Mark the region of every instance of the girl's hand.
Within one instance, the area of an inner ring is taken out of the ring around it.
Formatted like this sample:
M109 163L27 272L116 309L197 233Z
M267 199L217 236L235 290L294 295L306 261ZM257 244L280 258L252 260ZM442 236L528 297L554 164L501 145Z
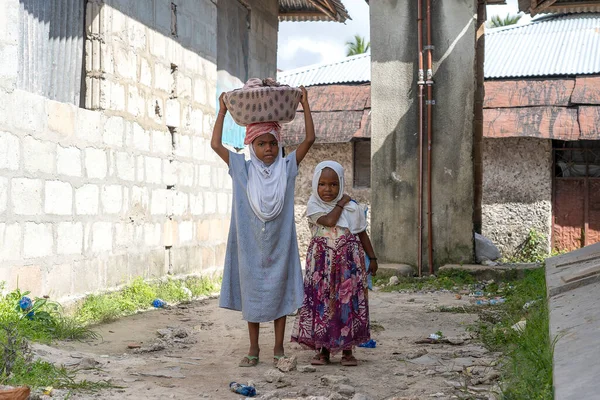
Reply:
M343 207L344 206L350 202L351 200L350 196L346 194L344 194L342 198L338 201L338 204Z
M305 108L308 106L308 96L306 88L303 86L298 87L300 88L302 92L301 103L304 109Z
M220 110L219 108L219 113L225 114L227 111L227 107L224 100L225 92L224 92L220 95L219 100L219 104Z
M372 276L376 276L376 273L378 269L378 264L377 260L370 260L369 268L369 272L371 275Z

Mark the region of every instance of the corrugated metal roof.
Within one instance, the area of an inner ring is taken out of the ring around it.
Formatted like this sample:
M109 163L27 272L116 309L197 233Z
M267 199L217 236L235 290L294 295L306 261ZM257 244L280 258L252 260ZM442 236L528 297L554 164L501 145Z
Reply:
M331 21L344 22L349 19L351 19L346 9L341 0L328 0L336 11L333 14L334 19L315 6L314 2L318 2L322 4L324 0L279 0L279 20L282 21L303 22L310 21ZM328 9L327 5L322 7Z
M496 78L565 75L591 74L600 72L600 12L590 14L573 14L545 17L533 21L526 25L505 27L487 30L485 40L485 78Z
M556 1L548 7L544 7L540 12L537 5L531 11L532 5L531 0L519 0L518 4L519 6L519 11L529 12L533 15L540 13L572 13L595 12L600 12L600 3L596 1L597 4L588 0L558 0Z
M359 54L361 55L351 56L337 62L324 64L316 64L278 73L278 82L292 86L300 86L298 85L310 86L343 83L353 83L370 82L371 76L370 54Z

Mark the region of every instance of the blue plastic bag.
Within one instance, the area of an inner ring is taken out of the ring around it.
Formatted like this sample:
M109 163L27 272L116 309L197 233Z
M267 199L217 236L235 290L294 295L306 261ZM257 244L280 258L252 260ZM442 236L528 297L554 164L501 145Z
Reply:
M360 343L358 347L367 348L376 348L376 341L372 339L370 339L370 340L364 343L361 344Z

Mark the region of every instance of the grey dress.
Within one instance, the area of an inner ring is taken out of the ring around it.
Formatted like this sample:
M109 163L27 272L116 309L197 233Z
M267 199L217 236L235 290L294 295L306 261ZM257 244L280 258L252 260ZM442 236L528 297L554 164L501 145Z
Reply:
M246 161L244 155L229 152L229 172L233 182L233 198L231 219L220 298L219 307L242 311L242 318L249 322L267 322L292 313L303 304L303 280L298 249L294 213L294 202L295 182L298 171L295 151L285 157L287 176L287 185L282 212L274 220L264 223L254 213L247 198L248 165L251 161Z

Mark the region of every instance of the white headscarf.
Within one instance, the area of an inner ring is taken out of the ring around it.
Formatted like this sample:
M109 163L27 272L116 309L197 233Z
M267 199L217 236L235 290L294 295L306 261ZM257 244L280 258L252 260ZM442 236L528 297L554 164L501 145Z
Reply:
M257 157L252 145L253 144L249 144L251 161L249 165L248 175L247 194L251 207L258 218L264 222L270 221L276 218L282 212L287 184L287 172L281 146L275 160L272 164L267 166Z
M339 200L343 197L344 191L344 169L339 163L332 161L325 161L318 164L315 169L312 182L312 192L307 205L307 217L318 214L328 214L336 205ZM365 212L365 208L356 202L352 201L346 204L336 225L347 228L355 235L366 230L367 224ZM318 194L318 184L322 171L326 168L330 168L338 175L339 181L339 192L336 198L330 202L323 201Z

